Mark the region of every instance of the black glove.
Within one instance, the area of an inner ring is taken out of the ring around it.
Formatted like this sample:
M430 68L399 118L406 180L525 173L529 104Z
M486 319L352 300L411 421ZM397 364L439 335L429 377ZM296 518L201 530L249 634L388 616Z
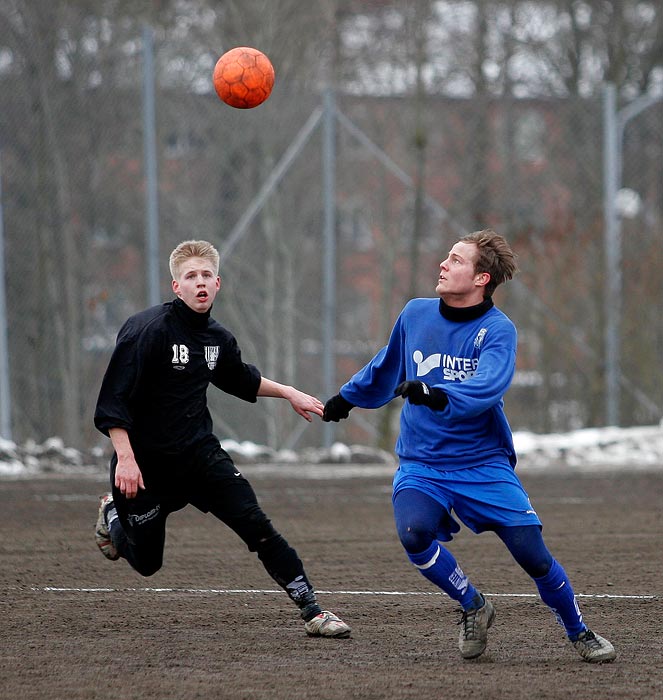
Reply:
M350 410L355 406L342 397L340 393L328 399L325 405L323 413L322 420L326 422L339 422L339 420L348 418Z
M395 390L395 395L400 396L404 399L408 399L412 404L419 405L424 405L435 410L442 410L448 405L448 398L446 394L443 390L429 386L421 381L404 381Z

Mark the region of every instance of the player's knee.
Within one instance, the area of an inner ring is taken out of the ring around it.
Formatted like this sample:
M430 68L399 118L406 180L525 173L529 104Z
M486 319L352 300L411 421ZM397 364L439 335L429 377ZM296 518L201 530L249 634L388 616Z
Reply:
M499 533L515 560L527 574L534 578L540 578L547 575L552 565L553 559L543 540L540 527L536 526L506 527Z
M413 554L425 551L435 539L435 535L429 529L411 521L412 522L399 524L397 530L400 541L406 552Z
M132 567L141 575L144 577L149 577L155 574L162 568L163 561L161 557L160 559L142 560L134 561L130 562Z
M274 533L258 541L252 551L256 552L259 558L270 571L274 564L285 557L291 548L285 538L278 533Z
M532 578L541 578L547 575L551 569L552 561L552 557L548 552L535 558L523 562L522 567Z
M246 543L250 551L254 552L267 550L275 546L280 534L276 531L271 522L260 508L256 507L248 511L240 520L233 524L233 528Z

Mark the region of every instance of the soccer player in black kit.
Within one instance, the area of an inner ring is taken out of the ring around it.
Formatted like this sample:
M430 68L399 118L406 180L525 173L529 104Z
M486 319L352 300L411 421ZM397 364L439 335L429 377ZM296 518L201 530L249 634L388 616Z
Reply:
M111 439L114 450L110 465L111 492L101 497L94 539L107 559L125 558L137 572L149 577L162 567L167 515L189 504L212 514L232 529L258 557L271 577L282 587L300 611L307 635L342 638L350 636L350 627L333 613L321 609L298 555L264 514L250 485L214 436L205 393L209 384L248 402L255 402L259 396L285 398L304 419L311 421L311 413L322 417L323 405L317 398L261 376L258 368L244 362L234 336L209 316L220 285L218 251L206 241L184 241L174 249L169 261L175 300L147 309L129 318L119 331L117 342L101 385L94 418L96 427Z

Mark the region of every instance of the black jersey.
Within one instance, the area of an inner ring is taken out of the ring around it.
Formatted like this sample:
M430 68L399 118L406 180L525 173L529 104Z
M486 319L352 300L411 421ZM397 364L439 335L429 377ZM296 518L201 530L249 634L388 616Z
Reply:
M211 383L222 390L250 402L255 402L261 378L257 368L242 361L240 350L233 335L207 314L195 313L179 299L147 309L129 318L119 331L116 345L102 382L94 417L96 427L107 436L111 427L127 429L134 450L178 455L212 435L212 420L207 405L207 387Z

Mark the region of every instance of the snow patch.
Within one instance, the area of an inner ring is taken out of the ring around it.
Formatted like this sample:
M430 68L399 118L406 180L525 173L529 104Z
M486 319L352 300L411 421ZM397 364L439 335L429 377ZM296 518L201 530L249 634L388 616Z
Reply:
M590 471L623 469L644 470L657 470L663 468L663 423L655 426L620 428L613 427L584 429L565 433L541 435L525 431L514 432L514 442L518 456L518 469L523 471L565 469ZM107 449L98 447L86 453L66 446L60 437L52 437L39 444L30 439L22 445L0 438L0 478L24 478L50 473L105 473L108 468L110 442ZM369 470L370 465L395 469L396 461L394 453L362 445L348 445L338 442L327 448L304 448L299 451L274 449L248 441L221 440L221 445L238 465L282 465L296 467L308 465L352 465Z

